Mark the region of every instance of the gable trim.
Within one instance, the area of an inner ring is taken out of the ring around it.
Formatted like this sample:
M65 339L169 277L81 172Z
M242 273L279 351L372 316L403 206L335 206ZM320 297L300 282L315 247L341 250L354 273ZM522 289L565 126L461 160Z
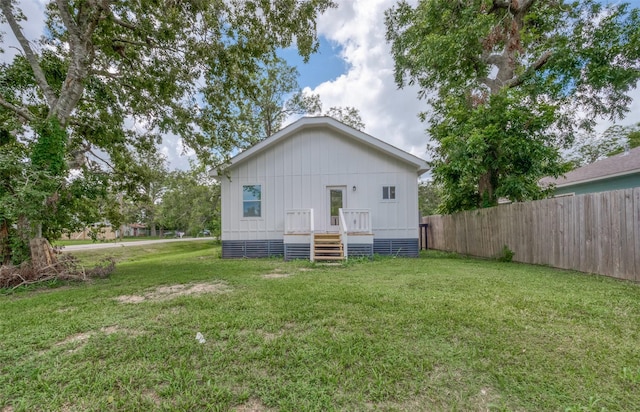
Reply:
M429 168L426 161L385 142L365 133L352 128L330 117L322 116L324 117L304 117L282 129L273 135L235 156L227 163L223 169L231 168L248 160L278 142L287 138L300 131L308 128L323 127L328 127L341 133L363 144L376 149L415 167L418 175L419 176L425 173ZM215 171L212 171L210 175L215 176Z

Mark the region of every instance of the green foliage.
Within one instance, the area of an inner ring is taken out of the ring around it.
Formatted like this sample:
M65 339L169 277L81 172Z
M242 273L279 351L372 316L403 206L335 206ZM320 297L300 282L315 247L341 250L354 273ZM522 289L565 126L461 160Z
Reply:
M435 159L433 171L436 180L444 189L444 210L453 211L494 205L500 196L515 201L538 198L544 194L536 186L538 179L548 175L555 176L567 169L558 155L560 149L570 144L577 130L591 130L598 118L616 119L627 113L630 100L628 93L640 78L640 12L624 4L606 5L590 0L571 2L502 2L483 0L456 2L445 0L422 0L414 7L403 1L386 13L387 39L392 44L396 81L399 86L419 85L421 98L426 98L433 108L433 113L422 113L421 118L430 120L430 134L434 141Z
M66 163L65 159L67 136L65 131L57 118L53 117L45 120L36 126L37 140L32 147L31 160L33 167L37 170L48 172L52 177L62 176L66 170Z
M441 144L434 149L433 172L435 182L443 187L441 210L446 213L496 205L499 198L507 198L513 201L542 198L547 194L538 184L539 178L550 175L558 175L568 169L554 143L555 138L551 129L557 108L542 101L533 102L515 90L505 90L500 94L492 95L489 101L473 110L468 98L450 98L445 101L447 117L432 127L432 137Z
M425 216L434 215L439 213L439 207L441 202L442 192L441 188L433 182L420 182L418 188L418 200L420 215Z
M587 134L576 139L576 143L572 146L567 156L567 160L571 162L576 167L580 167L611 156L622 153L623 151L640 146L640 124L628 126L615 125L610 127L601 134Z
M221 145L224 150L217 153L223 157L229 154L233 148L244 149L279 131L287 118L298 115L317 115L322 113L322 103L318 95L305 93L301 90L297 79L299 74L296 68L290 66L282 59L274 57L256 66L254 70L241 73L246 77L246 83L236 83L227 81L229 74L224 67L213 67L209 69L206 86L203 90L206 105L200 109L197 118L206 138ZM358 110L352 107L331 107L324 115L331 116L352 127L361 130L365 127ZM203 159L211 153L198 153Z
M512 262L513 260L513 256L516 254L506 245L504 245L499 255L498 256L497 260L501 262Z
M224 148L231 147L247 148L280 130L284 121L291 115L314 114L322 110L318 95L306 94L301 91L297 79L299 74L296 68L290 66L282 59L275 57L267 59L264 63L242 73L247 83L234 83L227 80L229 75L225 67L210 67L207 85L202 91L207 104L200 111L198 119L206 137L214 142L224 142Z
M356 108L347 106L348 107L331 107L325 114L325 116L329 116L334 118L339 121L353 128L361 131L365 129L365 125L361 118L359 111Z
M86 168L75 175L73 179L66 180L64 176L52 176L49 170L40 170L40 168L50 168L51 164L43 161L38 168L28 161L26 146L17 144L0 146L0 221L5 221L9 229L9 239L12 263L19 264L30 257L28 240L35 235L36 225L41 227L42 236L50 240L58 239L63 230L75 230L98 220L99 211L97 207L100 198L105 195L105 189L107 185L107 176L103 172Z
M220 223L220 188L218 183L208 176L205 168L194 168L190 171L175 171L170 174L167 180L166 190L163 194L158 213L158 221L162 227L186 232L189 236L196 236L205 229L210 231L213 236L219 237L221 228Z

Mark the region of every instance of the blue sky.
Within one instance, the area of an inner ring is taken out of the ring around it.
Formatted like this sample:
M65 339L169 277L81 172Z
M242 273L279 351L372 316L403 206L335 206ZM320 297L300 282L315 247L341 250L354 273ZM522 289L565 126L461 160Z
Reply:
M334 79L348 71L349 65L341 56L343 49L340 45L334 42L330 42L326 37L322 36L319 39L319 48L318 52L312 55L307 63L304 63L303 58L298 54L297 49L293 48L284 49L279 52L279 56L287 60L290 65L297 67L300 74L298 81L301 87L308 87L313 89L322 83Z

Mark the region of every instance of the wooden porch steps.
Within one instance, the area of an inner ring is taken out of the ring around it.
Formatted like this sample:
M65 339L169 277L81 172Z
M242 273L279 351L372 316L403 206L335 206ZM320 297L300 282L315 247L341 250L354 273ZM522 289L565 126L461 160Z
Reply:
M329 261L344 260L344 250L340 234L338 233L316 233L314 236L314 260L321 261Z

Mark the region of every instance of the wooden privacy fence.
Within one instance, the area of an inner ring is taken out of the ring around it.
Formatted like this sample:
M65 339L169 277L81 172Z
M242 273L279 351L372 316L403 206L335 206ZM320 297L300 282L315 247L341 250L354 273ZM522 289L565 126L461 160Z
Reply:
M547 265L555 267L605 275L627 280L640 281L640 188L629 189L555 198L525 203L513 203L490 208L463 212L452 215L439 215L423 217L422 222L428 224L428 248L482 257L499 257L505 245L514 253L513 260L518 262Z

